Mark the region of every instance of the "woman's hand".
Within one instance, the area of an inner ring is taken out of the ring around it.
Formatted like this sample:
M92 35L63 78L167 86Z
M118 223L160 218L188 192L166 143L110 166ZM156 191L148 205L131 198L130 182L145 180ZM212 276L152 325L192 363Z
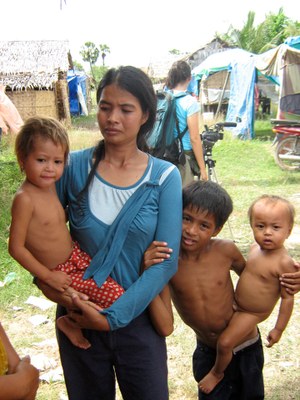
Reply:
M71 297L72 297L73 307L68 313L69 317L76 323L79 328L84 329L90 329L102 331L109 331L110 327L107 320L105 316L99 313L99 312L95 307L95 305L92 305L88 302L83 300L79 297L78 293L73 293Z
M153 265L157 264L162 262L170 257L170 253L172 253L172 249L167 247L167 243L165 242L153 241L145 252L144 255L142 269L141 273Z
M68 289L63 292L54 289L48 285L44 282L38 279L36 279L36 283L38 287L48 299L56 303L61 305L66 308L69 308L73 307L73 302L71 297L73 293L76 293L83 300L88 300L88 296L84 294L78 292L72 288L69 287Z
M297 262L295 262L295 267L297 270L296 272L283 274L279 279L282 286L284 286L286 290L288 293L293 295L300 291L300 264Z

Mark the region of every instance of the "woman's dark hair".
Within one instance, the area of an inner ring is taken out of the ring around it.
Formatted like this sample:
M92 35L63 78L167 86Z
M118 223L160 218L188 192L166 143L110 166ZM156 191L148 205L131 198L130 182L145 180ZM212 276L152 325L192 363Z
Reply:
M233 210L233 204L230 196L225 189L218 184L212 181L200 181L202 180L192 182L183 188L183 210L186 208L191 207L202 212L206 212L214 217L216 226L217 229L223 226L229 217Z
M112 68L108 70L99 83L96 96L97 104L99 103L104 88L110 85L114 84L132 94L139 102L143 113L148 113L148 120L141 126L137 136L137 145L140 150L144 151L148 151L148 147L146 141L146 135L153 127L156 117L156 108L157 104L156 95L151 81L147 74L140 69L132 66L121 66L118 68ZM95 149L94 156L94 162L88 177L87 182L79 197L85 192L91 181L99 162L104 156L105 149L104 146L104 140L100 141Z
M156 116L156 97L152 82L146 73L145 74L142 70L132 66L120 66L122 67L109 69L99 84L97 91L97 105L99 102L103 91L105 87L114 84L132 94L139 102L143 113L148 113L148 119L140 128L137 138L137 144L140 150L147 150L145 138L145 134L150 131L154 124Z
M191 69L188 63L185 61L180 60L173 63L171 69L169 70L166 82L166 85L168 89L172 89L182 82L185 82L186 80L191 78Z

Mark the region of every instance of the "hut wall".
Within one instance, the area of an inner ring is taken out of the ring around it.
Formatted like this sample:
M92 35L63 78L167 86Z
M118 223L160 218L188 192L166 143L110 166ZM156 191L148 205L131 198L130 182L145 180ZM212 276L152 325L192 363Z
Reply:
M64 122L67 127L71 127L71 118L69 101L68 88L68 84L66 79L60 79L56 82L55 87L56 97L57 101L57 105L58 119L63 122Z
M13 103L19 112L24 122L27 118L32 117L37 115L58 118L58 110L57 112L55 93L53 90L37 90L15 91L8 91L7 89L6 93Z

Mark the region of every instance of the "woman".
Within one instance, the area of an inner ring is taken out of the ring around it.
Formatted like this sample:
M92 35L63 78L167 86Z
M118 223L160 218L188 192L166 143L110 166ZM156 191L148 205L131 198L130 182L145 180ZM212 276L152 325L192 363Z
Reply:
M127 66L109 70L100 82L97 92L98 111L97 115L99 127L104 139L96 147L72 153L69 164L58 186L58 193L63 205L68 208L70 230L73 238L93 259L84 277L93 277L99 285L110 275L125 289L125 293L110 307L100 312L84 304L75 296L74 303L83 310L82 315L71 313L72 318L85 330L84 335L92 345L87 351L73 346L62 333L58 331L58 338L68 395L71 400L110 400L115 399L115 374L124 399L157 399L168 400L166 339L158 335L151 323L147 310L149 303L158 295L177 269L182 217L181 181L179 171L172 164L153 158L146 153L145 136L155 121L156 99L152 84L147 75L137 68ZM153 240L165 240L174 251L168 260L151 267L140 274L140 266L144 252ZM71 306L71 300L39 283L46 296L67 307ZM58 306L58 316L66 311Z
M181 60L174 63L168 73L166 84L167 89L172 91L174 95L179 97L176 103L176 110L179 123L179 131L183 133L187 126L188 129L182 139L183 148L190 165L191 173L189 177L186 176L187 173L185 168L181 168L181 172L183 184L184 185L188 183L192 180L194 176L197 176L204 180L207 180L207 174L203 154L202 144L199 132L199 115L200 109L197 100L190 93L183 97L182 94L187 92L188 86L191 80L191 68L187 62ZM176 137L178 132L173 132Z

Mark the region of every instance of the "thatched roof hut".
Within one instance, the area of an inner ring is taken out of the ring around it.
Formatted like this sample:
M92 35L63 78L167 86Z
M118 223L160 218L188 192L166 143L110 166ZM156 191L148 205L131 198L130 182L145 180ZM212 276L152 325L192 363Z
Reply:
M193 69L202 63L206 58L212 54L219 52L225 51L232 47L228 45L228 43L219 38L214 38L213 40L206 44L201 47L200 48L184 57L183 59L189 62L191 69Z
M69 50L69 46L68 41L42 40L40 41L0 41L0 83L6 87L6 93L18 110L21 116L24 120L31 116L38 115L50 116L65 121L68 125L70 122L70 113L68 97L68 87L66 77L69 66L68 56Z
M195 51L191 53L185 55L179 54L180 55L169 54L156 60L149 63L148 67L143 69L150 77L156 83L164 82L167 76L169 70L174 62L179 60L183 60L188 62L192 69L193 69L200 64L210 55L214 53L224 51L231 47L224 41L219 38L215 38L210 42L204 45Z
M166 55L166 56L158 58L157 59L152 61L148 64L147 68L143 68L144 71L149 75L153 82L158 83L163 83L165 80L168 74L169 69L171 68L172 64L180 58L180 56L171 54Z

